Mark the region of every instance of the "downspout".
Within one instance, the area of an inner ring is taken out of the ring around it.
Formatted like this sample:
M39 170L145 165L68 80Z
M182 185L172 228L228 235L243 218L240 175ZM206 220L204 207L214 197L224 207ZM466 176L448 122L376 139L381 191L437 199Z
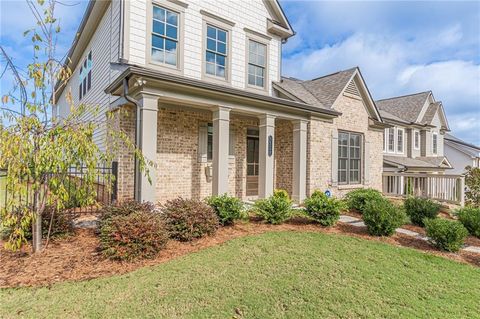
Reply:
M123 96L125 99L136 107L136 111L135 134L135 146L137 149L141 149L142 142L139 128L141 127L140 105L137 100L132 97L128 95L129 89L129 77L123 78ZM140 196L138 187L139 185L139 176L140 176L138 159L135 154L134 171L134 199L139 202Z

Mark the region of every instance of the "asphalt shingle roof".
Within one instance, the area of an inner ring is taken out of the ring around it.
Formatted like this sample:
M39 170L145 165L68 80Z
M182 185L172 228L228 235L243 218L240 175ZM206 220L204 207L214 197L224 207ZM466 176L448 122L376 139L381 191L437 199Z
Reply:
M443 156L437 157L422 157L412 158L396 156L384 156L384 160L398 164L406 167L423 168L446 168L441 165L445 158Z
M375 102L377 106L381 111L385 111L401 119L410 123L416 122L419 115L430 93L429 91L415 94L391 98L387 99L379 100Z
M281 82L275 83L280 87L296 97L305 103L306 103L326 108L331 108L339 95L346 86L357 68L353 68L310 80L305 81L289 78L282 78Z
M436 103L431 103L428 107L425 113L421 122L423 124L431 124L433 119L441 104L441 102L434 102Z

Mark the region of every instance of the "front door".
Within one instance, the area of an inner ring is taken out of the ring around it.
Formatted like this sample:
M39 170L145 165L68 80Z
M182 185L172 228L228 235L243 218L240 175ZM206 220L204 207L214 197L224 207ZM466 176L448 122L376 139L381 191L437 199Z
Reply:
M258 129L247 129L247 165L246 188L246 196L258 196L258 186L259 164L259 134Z

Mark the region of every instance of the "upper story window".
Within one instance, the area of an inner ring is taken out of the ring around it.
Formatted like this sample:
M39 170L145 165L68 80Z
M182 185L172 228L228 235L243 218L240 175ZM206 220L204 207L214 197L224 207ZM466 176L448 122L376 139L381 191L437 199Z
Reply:
M432 138L432 152L433 154L437 154L438 152L438 137L437 133L433 133Z
M419 148L420 150L420 132L418 131L414 131L414 149L418 150Z
M207 24L206 45L206 51L205 70L206 74L226 79L227 77L227 71L228 67L227 63L228 55L228 36L227 31L216 27L209 24Z
M248 84L254 86L264 88L265 86L266 64L266 57L267 47L266 45L249 39L248 71Z
M339 132L338 137L338 180L339 184L359 184L361 178L362 156L362 135L357 133L345 132Z
M92 54L91 50L85 59L84 59L83 63L80 68L79 75L79 100L81 100L91 88L92 76L92 65L93 67L92 58Z
M153 8L153 14L151 48L151 58L154 62L173 66L177 66L178 60L178 56L179 28L179 14L164 8L154 5Z
M403 153L404 151L404 130L399 128L398 130L397 128L397 152L399 153Z
M395 150L395 131L393 127L391 128L389 128L388 131L387 148L388 152L394 152Z

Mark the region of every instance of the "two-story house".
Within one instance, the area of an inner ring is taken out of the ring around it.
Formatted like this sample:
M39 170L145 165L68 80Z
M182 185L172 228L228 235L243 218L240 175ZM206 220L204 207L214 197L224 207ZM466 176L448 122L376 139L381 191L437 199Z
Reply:
M243 199L268 197L276 187L285 189L299 202L315 189L328 190L340 194L352 188L369 187L381 189L383 133L385 126L358 68L351 69L308 81L281 78L281 58L282 44L295 34L277 0L233 1L205 0L193 1L171 0L106 1L90 1L76 38L67 58L73 74L68 83L58 91L58 104L53 114L61 119L69 113L68 95L72 97L73 103L100 106L96 121L106 121L106 112L114 112L115 129L123 131L134 140L147 159L154 162L149 174L152 182L138 170L133 154L127 150L119 152L118 199L134 198L144 201L163 201L180 196L200 199L208 195L228 193ZM109 144L105 141L107 125L102 125L95 133L95 141L106 151Z
M450 131L441 101L435 101L432 91L418 93L375 101L385 122L393 126L385 129L383 150L384 156L384 170L389 171L442 174L452 168L450 163L444 153L444 137L446 132Z

